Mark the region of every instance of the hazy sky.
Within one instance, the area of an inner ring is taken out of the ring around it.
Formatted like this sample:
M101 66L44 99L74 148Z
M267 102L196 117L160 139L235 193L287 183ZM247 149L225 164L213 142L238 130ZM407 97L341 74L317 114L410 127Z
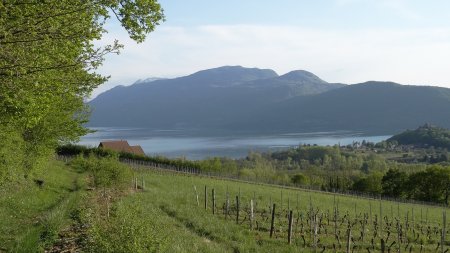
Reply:
M108 33L101 43L107 43L117 38L125 47L120 55L108 56L104 64L98 71L105 75L111 75L111 80L95 91L93 96L118 84L129 85L138 79L150 77L174 77L190 74L199 70L227 65L240 65L246 67L271 68L281 74L294 70L301 69L311 71L328 82L356 83L371 80L387 80L407 84L432 85L450 87L450 14L450 0L444 0L237 0L217 1L213 0L159 0L165 11L167 21L163 23L151 33L145 43L137 44L130 40L117 22L112 21L107 24Z

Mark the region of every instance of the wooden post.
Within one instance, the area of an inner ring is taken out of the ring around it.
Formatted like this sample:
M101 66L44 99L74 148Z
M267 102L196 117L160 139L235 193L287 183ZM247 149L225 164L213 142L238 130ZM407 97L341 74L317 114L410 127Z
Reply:
M291 244L292 234L292 230L293 216L293 212L291 209L289 212L289 220L288 235L288 244Z
M366 213L363 213L362 225L362 229L361 238L362 242L364 242L365 232L366 217Z
M337 234L337 206L336 204L334 211L334 232L336 236Z
M204 207L206 211L207 209L207 187L205 184L204 191Z
M406 215L405 222L405 229L407 232L409 225L409 212L408 210Z
M379 218L380 226L380 237L382 237L383 233L383 223L382 208L382 204L381 195L380 197L380 202L379 200L380 208L380 220Z
M229 214L230 201L229 200L229 194L227 190L226 197L226 206L225 215L225 219L227 219Z
M253 199L251 199L250 202L250 229L253 229L253 221L254 217L253 210L254 208L253 203Z
M236 196L236 224L240 223L239 222L239 208L240 210L239 201L239 196Z
M197 190L195 185L194 184L194 189L196 196L196 201L198 207L199 205L199 198Z
M144 192L145 188L145 184L144 177L142 177L142 189Z
M318 251L317 250L317 234L318 230L317 221L317 216L315 213L313 216L313 222L314 222L313 226L314 230L313 235L313 242L314 252Z
M290 199L288 195L288 210L290 210Z
M347 232L347 238L346 242L347 240L346 249L346 253L350 253L351 252L350 248L351 250L351 229L352 228L348 227Z
M282 214L283 210L283 192L281 189L281 200L280 204L281 202L280 207L281 215L284 215Z
M270 230L270 237L272 238L274 230L274 224L275 214L275 210L276 204L274 203L273 202L272 211L271 225Z
M381 239L381 253L385 253L385 243L384 239Z
M216 205L215 200L215 190L213 187L212 192L212 212L214 216L215 212L215 205L216 207L215 203Z
M138 180L136 176L135 178L135 190L139 189L138 188Z

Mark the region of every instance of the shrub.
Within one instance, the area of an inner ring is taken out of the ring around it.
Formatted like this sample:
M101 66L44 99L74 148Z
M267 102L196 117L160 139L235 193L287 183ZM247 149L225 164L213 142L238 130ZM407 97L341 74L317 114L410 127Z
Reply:
M117 156L99 157L92 154L86 158L80 155L71 161L71 166L80 172L89 172L93 179L93 183L95 187L116 188L121 188L125 186L131 180L132 174L131 169L127 166L119 162Z

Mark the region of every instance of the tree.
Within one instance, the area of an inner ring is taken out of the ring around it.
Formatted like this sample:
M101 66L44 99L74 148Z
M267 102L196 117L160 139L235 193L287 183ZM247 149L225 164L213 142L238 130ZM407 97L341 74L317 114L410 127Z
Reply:
M410 198L415 199L434 202L441 203L448 205L449 201L450 191L450 167L444 167L435 165L428 168L424 171L419 172L411 174L408 180L408 194Z
M408 180L408 175L404 172L400 172L399 170L389 169L382 179L382 188L383 194L389 196L398 198L399 197L403 197L405 194L405 187Z
M135 41L142 42L145 38L164 18L163 10L156 0L61 0L55 1L25 0L0 0L0 130L8 132L12 136L19 136L24 143L20 151L24 166L26 175L36 163L36 159L46 157L58 143L75 140L88 131L81 125L88 119L88 110L83 101L98 86L108 78L94 72L101 64L106 54L117 53L122 46L117 42L103 47L95 47L93 42L101 38L106 31L104 25L111 15L117 18ZM7 138L0 140L0 146L10 142ZM5 164L0 161L0 169L4 169Z
M296 185L306 185L308 182L308 178L304 175L300 173L298 173L294 175L291 178L291 182Z
M374 194L381 194L382 190L382 186L381 181L382 183L383 174L380 172L375 171L371 173L366 177L361 178L356 181L355 182L352 189L360 192L364 192Z

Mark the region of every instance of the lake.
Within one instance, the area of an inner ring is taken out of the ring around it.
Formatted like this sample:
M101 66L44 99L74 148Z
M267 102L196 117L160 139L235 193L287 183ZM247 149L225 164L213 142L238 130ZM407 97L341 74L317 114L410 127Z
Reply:
M79 144L90 146L98 146L99 142L105 140L126 140L132 145L141 145L147 155L161 155L172 158L181 157L185 157L189 159L196 160L217 156L223 157L238 158L245 157L249 151L264 151L285 149L291 147L295 147L302 144L333 145L337 144L346 145L356 141L360 142L364 140L376 143L387 139L392 136L386 135L369 136L361 133L339 131L333 132L296 133L278 134L270 134L250 135L246 134L222 135L202 135L201 132L178 130L154 130L139 128L90 128L96 132L82 137Z

